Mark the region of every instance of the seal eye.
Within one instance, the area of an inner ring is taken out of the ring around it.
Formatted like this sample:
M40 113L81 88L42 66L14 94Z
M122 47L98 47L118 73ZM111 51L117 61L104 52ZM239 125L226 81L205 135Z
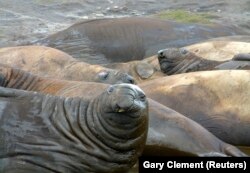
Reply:
M180 50L181 54L185 54L184 55L188 53L188 50L184 48L181 48Z
M144 94L140 94L139 97L140 100L144 102L145 100L146 102L146 96Z
M110 94L114 91L114 87L112 86L110 86L107 90L108 94Z
M109 76L109 72L104 71L100 73L99 74L100 79L101 77L101 80L107 80Z

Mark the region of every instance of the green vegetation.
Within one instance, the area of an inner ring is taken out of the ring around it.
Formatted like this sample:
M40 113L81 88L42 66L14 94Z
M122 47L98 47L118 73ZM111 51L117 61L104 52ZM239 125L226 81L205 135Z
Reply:
M174 20L178 22L191 23L198 23L207 24L211 24L211 19L217 18L215 17L217 16L206 13L196 13L183 10L179 9L177 10L173 10L163 11L157 14L156 13L156 17L159 17L161 19L165 19Z

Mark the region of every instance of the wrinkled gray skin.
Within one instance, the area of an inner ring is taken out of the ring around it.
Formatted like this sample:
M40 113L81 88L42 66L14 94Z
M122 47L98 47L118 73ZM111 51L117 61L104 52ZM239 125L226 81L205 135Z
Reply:
M250 69L250 54L236 54L233 58L232 60L226 61L220 61L208 60L198 56L184 48L169 48L162 50L158 51L158 59L160 66L161 71L166 74L169 75L184 73L197 71L214 70L236 69Z
M222 70L231 69L242 69L249 70L250 68L250 53L239 53L241 54L236 54L232 59L232 61L229 61L221 64L217 66L216 65L216 69Z
M134 164L144 148L147 132L147 123L148 109L146 97L142 90L136 86L129 84L112 85L103 93L91 100L85 100L78 98L65 98L12 89L9 89L0 87L0 105L1 109L0 116L0 172L17 173L32 173L37 172L41 173L56 172L74 173L79 172L89 172L104 173L125 172Z

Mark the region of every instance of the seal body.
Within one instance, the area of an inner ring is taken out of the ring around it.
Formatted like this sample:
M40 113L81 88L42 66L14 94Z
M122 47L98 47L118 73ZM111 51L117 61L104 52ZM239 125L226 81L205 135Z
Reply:
M250 43L248 42L240 41L220 40L213 40L215 41L210 40L212 41L201 42L203 43L198 43L191 45L186 46L185 48L190 51L196 54L196 55L205 59L218 61L222 61L231 60L236 54L245 53L250 53Z
M201 71L212 70L231 69L250 69L250 54L236 54L231 60L221 61L210 60L197 56L195 53L191 52L184 48L169 48L162 50L158 51L158 59L160 66L161 71L166 74L169 75L184 73L188 72Z
M250 72L247 70L221 70L217 71L210 71L187 73L165 77L151 81L149 81L139 85L146 92L147 96L161 103L166 106L175 110L200 124L218 137L224 141L235 145L246 146L250 145L249 123L250 121L249 110Z
M111 18L90 20L86 20L75 24L64 30L47 37L47 38L37 41L35 44L43 45L56 48L65 52L66 52L74 57L83 59L85 62L93 64L102 64L118 62L125 62L133 60L138 60L155 55L158 50L168 47L180 47L211 38L230 35L236 35L236 32L243 34L242 32L226 26L218 25L214 25L184 24L172 21L162 20L154 18L140 17L126 17L124 18Z
M0 168L1 172L70 172L126 172L136 161L141 154L146 140L148 125L148 109L146 97L142 90L138 87L126 84L120 84L111 86L101 94L93 99L65 98L12 89L0 88L0 103L1 107L0 122Z
M40 75L55 78L61 79L81 81L96 82L112 84L121 83L134 83L134 78L126 73L116 70L110 69L97 65L91 65L84 62L79 61L75 59L71 56L61 51L52 48L41 46L22 46L18 47L9 47L0 49L0 58L1 62L10 66L18 68Z
M143 153L144 155L185 156L243 156L244 154L234 147L221 141L196 122L173 110L153 100L149 99L149 126L146 147ZM0 67L1 74L1 86L41 92L59 96L76 97L81 97L91 99L99 95L101 91L106 90L109 86L105 84L97 83L91 83L71 81L55 80L29 74L18 69L14 69L7 67ZM23 78L27 81L32 81L31 84L21 82Z

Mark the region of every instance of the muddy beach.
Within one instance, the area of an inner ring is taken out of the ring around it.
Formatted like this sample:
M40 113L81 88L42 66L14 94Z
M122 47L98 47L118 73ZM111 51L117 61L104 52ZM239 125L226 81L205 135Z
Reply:
M240 0L236 1L230 0L217 1L213 0L205 1L191 0L182 0L178 1L174 0L167 1L163 0L140 0L136 1L128 0L119 0L115 1L109 0L87 1L79 0L31 0L24 1L14 0L7 0L9 1L0 0L0 47L12 46L32 42L43 38L58 31L62 30L81 20L108 17L140 16L150 16L155 15L163 11L168 12L174 10L179 9L196 14L205 13L214 16L208 20L223 24L230 24L230 26L234 26L248 33L250 32L250 1L246 0ZM180 18L180 14L169 14L161 16L162 18L172 19L183 22Z

